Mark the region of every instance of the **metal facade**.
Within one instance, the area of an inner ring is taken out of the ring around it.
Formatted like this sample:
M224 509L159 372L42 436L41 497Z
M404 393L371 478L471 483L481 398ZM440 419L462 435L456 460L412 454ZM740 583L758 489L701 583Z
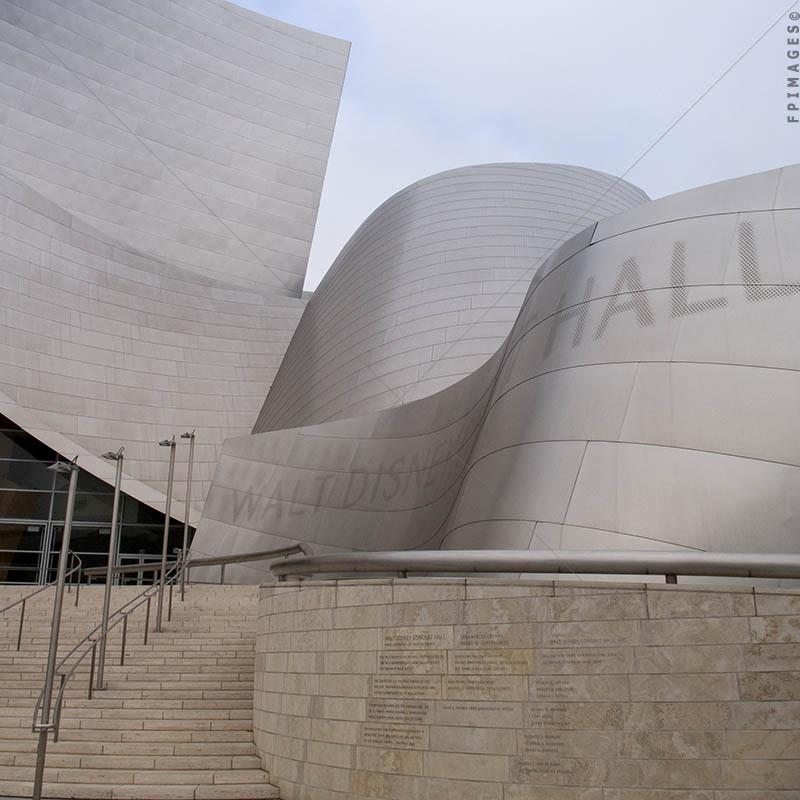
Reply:
M795 343L800 282L800 167L787 167L685 192L638 206L590 226L557 249L536 272L513 329L494 356L467 377L440 392L393 409L299 428L262 433L226 442L195 543L201 550L216 552L253 550L297 540L313 544L316 551L436 548L604 549L685 549L797 553L800 545L800 459L795 419L800 395L800 352ZM259 576L243 570L239 578L251 581Z
M96 455L125 446L126 492L163 510L167 463L154 443L179 431L198 429L192 497L198 517L224 439L250 431L303 309L302 286L350 44L272 20L221 0L5 0L0 7L0 412L64 455L80 454L82 467L113 483L113 469ZM185 494L180 453L175 499ZM182 516L182 503L173 503L174 516Z

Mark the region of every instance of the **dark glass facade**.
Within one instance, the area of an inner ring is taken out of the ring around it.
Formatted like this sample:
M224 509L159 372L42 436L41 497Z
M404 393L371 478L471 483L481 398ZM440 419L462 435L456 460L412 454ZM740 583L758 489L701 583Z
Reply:
M65 461L69 454L58 454L0 414L0 582L27 583L45 583L53 578L62 539L69 477L52 472L46 468L60 458ZM112 487L81 469L78 480L70 548L80 556L84 567L105 565L107 561L114 491ZM119 518L120 532L117 563L133 564L161 560L164 515L122 492ZM182 545L183 523L173 518L170 522L168 552ZM128 580L140 583L142 576L135 574Z

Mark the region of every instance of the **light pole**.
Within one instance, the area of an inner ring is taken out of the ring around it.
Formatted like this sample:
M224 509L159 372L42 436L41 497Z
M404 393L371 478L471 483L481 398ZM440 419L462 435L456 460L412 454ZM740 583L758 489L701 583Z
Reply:
M48 518L44 534L42 538L42 548L39 573L40 577L40 584L44 585L49 583L49 579L53 530L54 509L56 482L58 473L53 469Z
M192 479L192 473L195 442L195 429L190 432L186 432L180 435L180 438L189 440L189 455L188 460L187 483L185 502L185 513L181 560L181 599L183 602L185 595L186 563L188 552L188 536Z
M111 528L102 614L100 646L99 647L99 660L96 685L99 690L103 688L104 667L106 651L108 624L113 576L113 568L115 563L119 533L119 527L118 520L123 462L124 458L123 453L124 447L120 447L118 451L114 452L110 451L103 454L103 458L116 462L115 485L112 512Z
M174 434L171 439L165 439L158 442L159 446L170 448L169 466L166 499L165 514L162 548L162 555L158 596L155 632L162 632L163 601L168 544L172 489L174 473L176 440Z
M41 796L48 735L53 726L50 719L51 705L59 638L66 570L70 544L72 522L79 469L76 463L77 457L71 462L57 462L48 468L56 473L69 474L69 486L63 533L57 575L57 582L54 600L47 665L46 670L40 722L33 725L39 734L32 800L40 800Z

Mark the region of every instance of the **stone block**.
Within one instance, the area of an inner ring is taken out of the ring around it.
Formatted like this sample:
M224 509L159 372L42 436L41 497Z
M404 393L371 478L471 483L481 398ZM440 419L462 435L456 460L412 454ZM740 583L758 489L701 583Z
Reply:
M505 755L484 755L472 753L466 754L438 752L428 752L424 754L425 772L428 776L462 781L466 780L494 782L504 782L509 780L509 757Z
M753 642L759 644L776 642L791 643L797 643L800 638L800 615L785 615L781 616L765 616L755 617L750 620L751 638Z
M637 671L647 673L697 673L701 672L716 673L738 672L744 669L743 648L739 645L684 645L668 646L639 647L635 649L635 658Z
M556 621L612 620L641 619L647 617L647 609L644 592L635 593L625 593L602 594L592 595L562 595L552 598L552 618Z
M535 642L538 646L551 648L558 647L578 647L582 648L605 647L615 647L640 644L640 620L605 620L599 621L565 622L543 623L536 625L534 633Z
M641 644L658 646L663 645L685 645L734 644L751 642L750 631L747 618L733 617L721 619L716 618L641 620Z
M755 603L752 591L742 592L682 591L649 589L646 594L649 616L654 619L664 618L725 617L743 617L755 615Z
M463 619L458 621L468 624L489 624L528 623L535 620L547 620L550 616L550 600L545 597L516 596L504 597L500 596L481 599L468 599L463 606Z
M446 601L461 601L466 599L466 582L462 579L451 583L433 583L426 581L416 583L411 581L396 581L393 586L393 603L426 603L433 602L438 603Z
M507 729L487 727L475 727L431 726L430 731L430 748L444 752L467 753L479 753L505 755L515 752L516 744L516 731Z
M763 700L800 700L800 671L789 671L785 672L764 672L744 673L739 675L739 682L741 699L758 701Z
M419 776L423 774L423 753L418 750L391 749L383 747L374 747L358 746L356 753L356 769L371 772L389 773Z
M529 675L529 698L535 702L572 701L631 701L631 686L627 675L534 675ZM640 676L631 676L631 680L635 678Z
M384 605L392 603L392 583L387 581L373 584L355 584L339 583L336 589L336 603L337 607L353 606Z
M648 675L630 675L631 700L636 701L727 701L739 699L738 685L735 674L726 673L722 674L701 673L695 674Z
M756 613L761 616L800 615L800 593L787 594L767 593L757 591L755 595Z
M411 626L455 625L463 621L463 601L442 601L431 602L408 602L393 604L389 609L387 625L396 627Z
M330 651L377 651L381 649L383 637L383 632L381 628L354 628L350 629L335 629L328 632L326 649Z

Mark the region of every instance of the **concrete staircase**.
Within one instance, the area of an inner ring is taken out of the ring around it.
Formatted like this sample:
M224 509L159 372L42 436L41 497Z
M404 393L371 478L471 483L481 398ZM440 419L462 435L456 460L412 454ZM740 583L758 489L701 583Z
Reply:
M110 798L148 800L257 800L279 796L255 753L252 721L254 654L257 601L257 587L193 585L187 588L186 601L181 604L176 593L172 620L161 634L150 634L147 646L143 645L144 606L129 619L125 665L119 666L121 625L109 639L106 673L107 688L87 700L88 660L70 684L63 710L59 743L49 742L44 796L51 798ZM43 683L53 596L51 589L28 604L21 651L15 651L19 608L0 616L0 797L31 797L37 736L31 732L32 709ZM68 594L62 621L61 652L65 652L99 622L103 586L83 586L78 609ZM119 587L113 593L115 608L142 591L141 587ZM31 590L0 586L0 608Z

